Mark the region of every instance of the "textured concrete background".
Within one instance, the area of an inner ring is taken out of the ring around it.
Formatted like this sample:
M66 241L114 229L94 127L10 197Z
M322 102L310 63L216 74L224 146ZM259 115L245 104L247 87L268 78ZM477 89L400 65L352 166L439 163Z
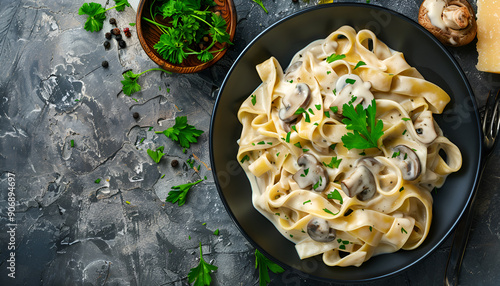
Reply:
M205 260L220 267L213 275L213 285L258 285L258 274L254 268L254 249L239 232L226 212L217 193L211 172L203 163L209 164L208 129L217 87L241 51L261 31L278 20L304 8L316 5L318 1L262 0L271 13L265 14L262 9L250 0L235 0L238 22L234 45L219 63L203 73L188 75L169 75L152 71L139 79L143 91L128 98L121 90L121 73L129 69L139 72L156 66L141 49L134 27L126 49L119 49L114 39L109 50L103 49L104 33L112 27L107 21L102 32L92 33L83 30L84 17L76 14L83 1L67 0L0 0L0 274L0 285L187 285L187 272L198 263L198 244L202 243ZM473 227L460 278L462 285L498 285L500 281L500 213L498 162L500 152L496 149L485 172L477 201ZM438 250L419 264L401 274L366 285L441 285L451 239L448 239ZM464 70L473 87L479 106L483 106L488 90L500 88L500 76L477 72L475 68L477 55L475 44L450 50ZM190 123L205 132L187 152L162 135L153 132L173 126L175 116L187 116ZM15 174L15 239L16 279L8 278L9 240L8 191L9 173ZM172 186L206 177L205 181L192 188L186 204L181 207L164 201ZM388 7L416 20L421 0L374 0L372 4ZM304 274L288 271L280 275L271 275L273 285L328 285L307 278ZM122 28L135 21L135 11L128 7L124 12L108 11L107 18L115 17ZM145 150L165 146L165 156L158 165L150 159ZM184 162L193 158L201 167L198 173ZM181 162L177 168L170 167L172 159ZM109 69L100 67L103 60L109 61ZM113 1L93 0L108 6ZM141 115L136 121L132 115L135 111ZM221 230L219 236L212 233L217 229Z

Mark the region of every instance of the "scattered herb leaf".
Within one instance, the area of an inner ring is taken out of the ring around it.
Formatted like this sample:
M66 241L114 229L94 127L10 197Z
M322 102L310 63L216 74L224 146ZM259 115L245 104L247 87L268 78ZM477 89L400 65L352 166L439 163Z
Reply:
M174 203L172 204L178 203L179 206L181 206L185 203L187 194L191 187L203 181L201 178L200 180L196 181L197 182L182 184L177 186L173 186L166 199L167 203L168 202Z
M188 280L189 284L194 282L193 286L201 286L205 285L206 286L210 285L210 284L212 280L211 276L211 272L216 270L219 268L218 267L208 263L203 259L202 248L201 241L199 245L200 255L200 261L197 267L190 269L190 270L188 274Z
M259 275L259 286L267 286L270 281L270 279L268 271L270 270L274 273L276 274L284 272L284 269L270 260L261 253L256 249L255 252L255 268L258 269Z
M355 148L359 149L378 148L377 141L384 133L383 130L383 122L379 119L377 122L375 117L376 113L376 103L373 99L371 104L365 110L362 105L357 105L355 109L352 103L343 105L343 114L346 118L341 121L346 125L346 130L353 130L353 133L348 133L340 138L346 148L351 149Z
M162 133L166 136L174 141L179 143L181 147L189 148L191 143L197 143L197 137L198 137L205 132L201 130L197 130L194 126L187 124L187 116L180 116L175 118L175 125L163 131L156 131L155 133L159 134Z

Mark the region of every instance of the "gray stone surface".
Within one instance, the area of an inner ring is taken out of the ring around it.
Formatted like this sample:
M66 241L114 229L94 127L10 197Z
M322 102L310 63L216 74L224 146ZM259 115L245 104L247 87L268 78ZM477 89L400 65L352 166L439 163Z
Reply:
M258 285L258 274L254 268L254 249L234 225L217 194L209 164L208 135L210 118L215 100L213 90L220 84L231 65L247 44L264 29L280 19L304 8L316 5L318 1L264 0L269 15L250 0L235 0L238 22L234 45L220 62L205 72L188 75L168 75L154 71L141 78L142 91L128 98L121 90L122 72L131 69L136 73L156 66L142 50L133 27L127 48L119 49L114 40L109 50L103 49L104 33L112 27L106 22L102 32L91 33L83 30L84 17L76 14L83 1L67 0L0 0L0 285L187 285L187 272L198 263L200 242L206 260L220 267L213 275L213 285ZM473 227L460 278L462 285L500 285L500 241L499 152L497 147L485 171L477 200ZM366 285L441 285L451 239L448 239L440 248L422 262L398 275ZM500 76L478 72L475 68L477 53L473 44L462 48L450 48L472 84L479 106L483 106L488 90L500 88ZM188 116L189 122L205 132L187 152L161 134L153 132L173 126L175 116ZM8 190L10 173L15 174L15 249L16 279L8 277L9 241ZM205 181L192 188L185 206L180 207L164 201L172 186L206 177ZM389 7L416 20L420 0L373 0L371 4ZM309 279L302 273L288 271L280 275L271 274L272 285L329 285ZM124 12L109 11L106 18L115 17L121 27L135 21L135 12L128 7ZM156 165L146 153L146 149L164 145L166 156ZM184 162L194 158L201 170L195 171ZM172 159L181 162L177 168L170 167ZM103 60L109 61L109 68L100 67ZM93 0L109 6L112 1ZM141 115L137 120L131 116L135 111ZM221 230L218 236L212 233L217 229Z

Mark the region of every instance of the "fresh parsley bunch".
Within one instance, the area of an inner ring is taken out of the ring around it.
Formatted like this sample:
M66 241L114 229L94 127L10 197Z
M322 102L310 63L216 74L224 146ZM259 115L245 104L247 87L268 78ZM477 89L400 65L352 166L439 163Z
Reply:
M343 116L346 116L342 121L346 126L347 131L352 129L353 133L348 133L341 137L344 146L350 150L354 148L359 149L378 148L378 139L384 134L383 129L383 124L382 120L376 120L376 101L372 100L371 104L365 110L361 104L359 104L355 107L353 106L352 101L343 105Z
M212 60L214 58L213 54L222 50L210 51L216 43L225 43L232 44L230 41L230 35L226 32L227 24L225 20L220 16L209 10L209 8L216 5L213 0L162 0L163 4L155 8L151 6L152 16L153 19L143 18L143 19L156 25L162 33L158 42L154 46L158 53L167 61L174 64L180 64L190 55L196 55L200 61L205 62ZM169 26L164 25L154 21L156 16L160 16L169 21ZM200 47L199 44L203 42L205 37L211 39L206 46Z

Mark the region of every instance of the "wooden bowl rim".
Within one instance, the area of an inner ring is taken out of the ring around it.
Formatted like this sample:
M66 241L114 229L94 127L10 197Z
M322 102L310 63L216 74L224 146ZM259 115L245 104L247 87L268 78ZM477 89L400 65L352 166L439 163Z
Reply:
M217 53L212 60L209 61L196 66L181 66L170 63L165 60L157 55L156 51L151 49L146 42L142 30L142 17L144 5L147 0L141 0L138 6L136 17L136 28L139 41L143 49L151 60L152 60L162 68L168 71L179 73L195 73L203 70L213 65L225 54L229 47L227 43L225 49ZM228 24L229 28L230 41L233 41L236 29L236 10L234 4L232 0L223 0L225 4L221 7L228 7L229 9L230 20Z

